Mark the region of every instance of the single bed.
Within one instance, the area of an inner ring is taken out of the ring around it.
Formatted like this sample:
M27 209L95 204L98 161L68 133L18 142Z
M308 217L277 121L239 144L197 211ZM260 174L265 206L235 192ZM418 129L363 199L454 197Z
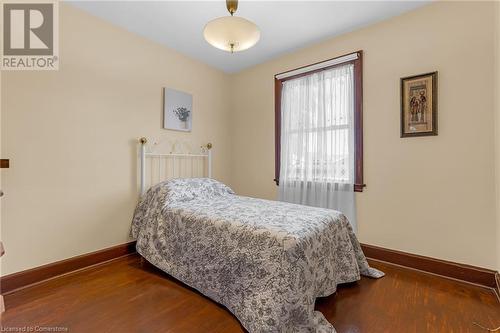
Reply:
M382 277L383 273L369 266L349 223L344 215L337 211L274 201L238 196L228 186L209 178L179 178L160 182L143 194L135 212L132 225L132 236L137 239L137 252L152 264L219 303L227 307L250 333L336 332L334 328L314 306L317 297L328 296L335 292L338 284L356 281L363 275L375 278Z

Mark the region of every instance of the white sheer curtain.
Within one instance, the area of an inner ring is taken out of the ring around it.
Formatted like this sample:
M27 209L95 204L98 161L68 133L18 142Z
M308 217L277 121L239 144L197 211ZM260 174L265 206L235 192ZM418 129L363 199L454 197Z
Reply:
M351 63L283 82L281 106L281 161L279 185L279 199L283 201L338 210L347 216L355 231L356 229L354 186L354 67Z

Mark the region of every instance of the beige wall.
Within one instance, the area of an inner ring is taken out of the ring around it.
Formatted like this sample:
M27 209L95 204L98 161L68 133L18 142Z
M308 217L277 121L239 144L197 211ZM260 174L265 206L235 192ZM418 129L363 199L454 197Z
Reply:
M277 192L274 183L274 125L273 74L358 50L364 50L364 160L366 191L357 195L359 237L362 242L394 249L491 268L500 268L495 215L494 153L494 75L492 70L494 63L494 4L485 2L467 3L448 2L431 4L415 11L298 51L252 68L233 76L234 93L232 131L232 179L235 190L241 194L275 199ZM433 71L439 71L439 137L400 138L399 78L405 76Z
M158 141L177 140L189 140L196 147L211 140L214 145L214 176L229 183L229 105L226 100L229 81L226 74L102 21L63 3L60 9L60 70L48 72L2 72L2 128L2 157L11 159L11 169L2 171L3 188L7 194L2 200L2 236L8 254L2 259L2 273L6 274L122 243L127 241L132 214L137 200L136 137L147 136ZM165 85L194 94L194 118L192 134L161 130L162 89Z

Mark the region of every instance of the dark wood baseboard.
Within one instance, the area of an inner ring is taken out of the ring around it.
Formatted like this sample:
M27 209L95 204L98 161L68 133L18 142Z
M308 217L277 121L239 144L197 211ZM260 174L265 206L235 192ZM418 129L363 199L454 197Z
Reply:
M361 244L365 257L377 260L423 271L479 285L497 290L499 281L498 272L488 269L437 259L380 247L366 244Z
M500 274L498 271L495 275L496 285L496 290L497 296L500 302Z
M361 244L363 251L368 258L419 270L483 286L495 290L500 297L500 274L496 271L413 254L366 244ZM134 241L86 254L23 271L0 277L0 290L3 295L37 283L65 274L128 255L132 254L136 252Z
M0 278L0 289L2 294L6 294L25 287L65 274L118 258L131 254L136 252L134 241L82 255L60 261L7 275Z

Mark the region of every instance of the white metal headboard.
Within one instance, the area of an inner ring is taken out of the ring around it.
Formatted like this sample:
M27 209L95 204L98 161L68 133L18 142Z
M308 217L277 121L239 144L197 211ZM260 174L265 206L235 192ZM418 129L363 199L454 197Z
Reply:
M148 158L152 163L154 159L157 159L159 175L158 177L159 181L167 179L169 177L162 178L162 169L164 174L166 174L166 164L164 160L171 159L172 169L172 178L177 178L182 177L182 172L179 171L179 177L176 176L176 160L181 159L191 159L191 174L190 178L194 177L193 164L194 159L201 159L205 161L207 165L206 169L208 178L212 178L212 144L209 143L201 147L201 154L181 153L172 152L168 153L161 153L147 152L147 145L148 141L145 137L139 138L140 146L140 194L145 194L147 181L146 182L147 164ZM162 160L164 164L162 168ZM203 165L201 173L203 173ZM151 180L150 185L153 185Z

